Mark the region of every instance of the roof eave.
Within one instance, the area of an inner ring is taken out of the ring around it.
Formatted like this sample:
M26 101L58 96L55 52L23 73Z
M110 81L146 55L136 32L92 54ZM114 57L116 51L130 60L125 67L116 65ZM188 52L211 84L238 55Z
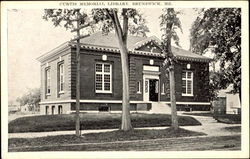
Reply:
M57 47L42 55L35 59L38 60L36 61L43 62L47 59L52 56L54 56L62 50L70 46L70 42L68 41L66 42L65 42Z
M174 56L176 59L186 61L202 62L207 62L208 63L212 61L212 59L208 58L198 58L192 57L178 56Z

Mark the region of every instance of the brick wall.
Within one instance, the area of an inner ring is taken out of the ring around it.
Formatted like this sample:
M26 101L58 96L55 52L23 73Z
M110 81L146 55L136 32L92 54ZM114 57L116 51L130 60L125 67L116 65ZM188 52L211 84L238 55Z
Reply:
M68 66L70 65L70 60L69 62L70 56L70 49L66 50L63 53L48 60L43 62L41 65L41 102L48 101L53 101L62 100L71 99L70 85L69 81L70 77L69 70L70 70ZM59 63L63 63L64 65L64 93L60 94L59 93L58 71L58 67ZM45 72L46 68L49 68L50 70L50 78L51 82L50 86L51 88L50 93L51 91L50 95L46 95L45 80L46 82L45 76ZM61 57L61 62L59 59L60 55Z
M108 100L121 100L122 98L122 82L121 63L119 54L107 53L105 53L107 56L107 61L102 61L102 55L105 54L101 52L93 51L81 50L81 66L80 81L81 79L80 88L80 98L86 100L94 100L92 99L101 100L103 99ZM95 90L95 66L96 62L100 62L109 63L112 65L112 93L96 93ZM72 75L71 78L71 85L72 99L75 99L75 92L74 94L76 87L76 66L73 65L71 68ZM75 60L74 55L75 49L73 49L72 52L72 61L74 61Z
M176 94L176 100L182 102L209 102L208 95L209 89L208 91L209 79L209 72L208 67L209 67L208 63L192 62L183 61L179 61L175 66ZM182 70L187 70L187 65L188 63L191 64L191 68L188 70L193 71L193 96L182 96L182 76L181 74Z
M81 82L80 88L81 94L81 99L88 100L94 100L92 99L101 100L122 100L122 72L121 66L120 55L112 53L85 50L81 50L81 74L80 78ZM42 101L51 101L71 99L75 99L76 85L76 65L75 48L71 48L63 52L60 56L64 63L65 69L65 88L64 94L58 95L58 81L57 72L59 60L59 56L54 57L49 60L42 63L41 68L41 85ZM176 93L176 97L177 101L184 102L208 102L208 84L209 80L208 63L189 62L183 61L178 61L175 67ZM130 71L129 73L130 83L129 83L131 100L143 101L143 65L149 65L149 60L152 59L154 60L154 66L159 66L161 71L160 78L160 89L162 89L162 83L165 83L166 90L164 96L162 93L160 96L161 101L169 101L169 84L168 73L165 69L161 67L163 59L156 57L150 57L134 55L129 55L129 59ZM95 62L101 62L110 63L112 66L112 93L95 93ZM194 73L194 78L193 82L194 88L194 97L186 97L182 96L182 91L181 87L182 83L181 74L182 70L186 70L187 63L191 63L191 69ZM51 95L45 98L45 76L46 62L51 70ZM140 81L141 93L137 93L137 82ZM107 61L102 61L102 57L103 53L107 55Z

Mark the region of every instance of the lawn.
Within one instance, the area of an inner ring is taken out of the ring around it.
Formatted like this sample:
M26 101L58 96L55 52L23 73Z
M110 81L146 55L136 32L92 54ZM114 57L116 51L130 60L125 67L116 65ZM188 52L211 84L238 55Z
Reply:
M158 139L167 138L178 137L197 136L206 135L206 134L198 132L191 131L180 128L176 131L175 132L172 128L168 128L166 129L159 130L147 129L144 130L140 129L136 129L129 131L126 132L119 130L109 132L95 133L84 134L84 135L80 137L76 137L75 135L63 135L53 136L34 138L13 138L9 139L9 148L15 148L20 147L18 148L27 147L46 147L67 145L71 144L92 143L100 143L107 142L112 143L110 142L125 141L145 140L152 139Z
M14 120L9 123L9 133L26 132L35 132L56 131L71 130L75 130L75 114L64 114L62 115L52 115L32 116L19 118ZM87 130L94 129L109 129L120 128L121 120L121 114L101 113L85 113L80 115L80 119L81 129ZM167 114L150 114L132 113L131 118L132 126L136 128L141 127L150 127L167 126L171 126L171 115ZM182 126L200 125L202 124L193 117L185 116L178 116L179 125Z
M233 133L234 132L241 132L241 126L235 126L231 127L225 127L224 129L228 131Z
M221 115L217 115L213 117L219 122L229 124L241 124L241 115L237 114L225 114Z

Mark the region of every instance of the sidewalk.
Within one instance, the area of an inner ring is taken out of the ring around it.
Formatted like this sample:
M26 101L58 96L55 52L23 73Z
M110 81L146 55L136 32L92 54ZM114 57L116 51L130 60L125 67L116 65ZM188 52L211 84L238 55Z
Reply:
M227 127L239 126L242 124L229 124L219 123L211 117L199 116L192 116L202 123L202 125L198 126L179 126L182 128L192 131L202 132L206 134L208 135L206 136L222 136L235 135L239 135L242 133L238 132L231 132L224 129ZM8 136L10 138L32 138L49 136L64 135L70 135L75 134L75 133L74 129L73 131L60 131L44 132L40 132L20 133L9 133ZM117 130L119 129L101 129L99 130L82 130L80 134L93 133L107 132ZM134 128L137 129L164 129L169 127L145 127L143 128ZM190 116L192 115L188 115L186 116Z
M213 117L204 116L200 116L188 115L186 116L191 116L198 120L198 121L202 123L202 125L200 126L187 126L181 127L188 130L200 132L206 133L209 136L220 136L235 135L239 135L242 133L240 132L231 132L224 129L227 127L241 126L241 124L230 124L220 123L216 121ZM183 116L185 115L183 114L182 114Z

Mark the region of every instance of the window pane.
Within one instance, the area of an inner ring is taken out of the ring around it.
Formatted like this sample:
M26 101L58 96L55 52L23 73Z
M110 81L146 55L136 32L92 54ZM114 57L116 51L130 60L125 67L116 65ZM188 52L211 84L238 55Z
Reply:
M98 82L102 83L102 74L96 74L96 82Z
M63 64L61 64L60 67L60 73L63 74Z
M162 86L161 93L165 93L165 84L163 82Z
M102 64L96 64L96 72L102 72Z
M104 90L110 90L110 83L104 83Z
M102 90L102 74L96 74L96 90Z
M104 64L104 72L110 72L110 65L108 64Z
M159 88L158 87L158 83L160 82L156 81L155 86L155 93L158 93Z
M191 75L192 73L191 72L187 72L187 78L190 79L191 79Z
M110 75L104 75L104 82L110 82Z
M192 82L191 81L187 81L187 94L191 94L192 92L192 88L191 90L192 86Z
M96 83L96 90L102 90L102 83Z
M60 91L63 91L63 83L59 84L61 85Z
M48 79L47 82L47 88L51 87L50 86L50 79Z
M50 70L48 68L47 73L47 77L50 78Z
M137 92L140 92L140 81L138 81L137 84Z
M182 93L186 94L186 80L182 80Z

